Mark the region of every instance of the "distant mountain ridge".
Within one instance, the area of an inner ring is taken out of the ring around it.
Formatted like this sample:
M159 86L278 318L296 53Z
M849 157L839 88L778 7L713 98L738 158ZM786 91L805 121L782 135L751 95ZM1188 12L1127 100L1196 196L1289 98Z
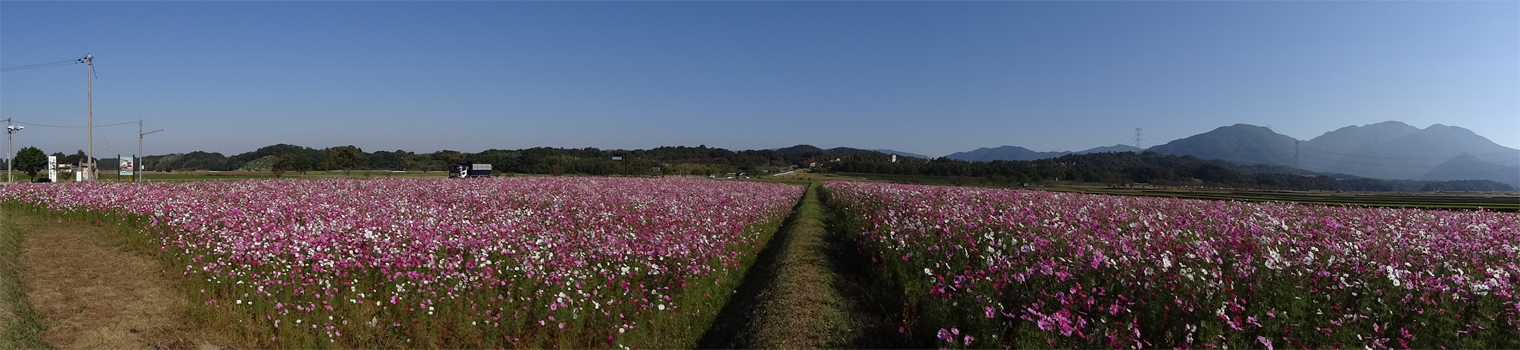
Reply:
M900 156L904 156L917 158L924 159L932 159L934 158L924 155L893 150L887 149L871 149L871 151L874 151L887 154L896 154Z
M1410 180L1491 180L1520 187L1520 150L1499 145L1465 128L1437 124L1421 129L1395 120L1359 126L1349 126L1325 133L1310 140L1301 141L1260 126L1242 124L1220 127L1211 131L1168 142L1143 150L1164 154L1193 156L1205 159L1217 159L1244 165L1256 164L1288 166L1319 173L1342 174L1371 178ZM948 158L972 161L1012 160L1038 160L1076 153L1141 151L1133 146L1118 145L1096 148L1080 152L1037 152L1015 146L1004 146L950 154Z
M946 158L969 161L1015 160L1023 161L1054 158L1070 154L1081 154L1115 152L1141 152L1145 150L1131 145L1119 145L1099 147L1076 152L1061 151L1045 152L1039 152L1016 146L1003 146L995 148L982 148L971 151L954 153L946 156Z
M1245 124L1236 124L1230 126L1220 127L1215 130L1151 147L1147 150L1163 154L1189 155L1205 159L1218 159L1244 165L1257 164L1285 165L1292 166L1294 162L1294 150L1297 140L1274 132L1268 128Z
M981 148L971 151L953 153L945 157L952 159L970 161L982 161L1003 160L1024 161L1059 157L1063 155L1070 154L1072 152L1038 152L1021 147L1015 146L1001 146L994 148Z

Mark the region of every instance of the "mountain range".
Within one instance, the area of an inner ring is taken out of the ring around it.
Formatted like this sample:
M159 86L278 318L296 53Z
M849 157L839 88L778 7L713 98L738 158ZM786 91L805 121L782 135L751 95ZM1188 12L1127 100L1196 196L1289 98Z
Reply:
M934 158L924 155L918 154L899 151L887 149L871 149L871 151L874 151L887 154L897 154L895 155L910 157L924 159L932 159Z
M1279 134L1266 127L1244 124L1220 127L1214 130L1154 146L1143 150L1164 154L1187 155L1205 159L1217 159L1239 164L1259 164L1288 166L1319 173L1340 174L1371 178L1410 180L1491 180L1520 187L1520 150L1499 145L1465 128L1436 124L1423 129L1395 121L1344 127L1306 141ZM1141 150L1133 146L1119 145L1074 152L1037 152L1014 146L980 149L948 155L951 159L973 161L1046 159L1074 153L1120 152Z
M1125 152L1142 151L1144 150L1133 146L1122 145L1099 147L1076 152L1061 151L1045 152L1039 152L1016 146L1004 146L993 148L980 148L976 150L965 152L959 152L951 154L945 157L952 159L971 161L1014 160L1023 161L1054 158L1070 154L1079 154L1113 152Z

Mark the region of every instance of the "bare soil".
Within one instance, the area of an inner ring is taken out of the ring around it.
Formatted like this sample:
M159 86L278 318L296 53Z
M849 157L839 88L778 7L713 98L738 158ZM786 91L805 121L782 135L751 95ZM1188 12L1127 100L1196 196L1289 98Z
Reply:
M188 315L187 300L181 286L181 276L161 260L134 246L122 232L106 226L54 218L17 210L7 210L4 217L22 234L18 268L23 292L45 331L40 335L43 341L57 349L219 349L195 330Z

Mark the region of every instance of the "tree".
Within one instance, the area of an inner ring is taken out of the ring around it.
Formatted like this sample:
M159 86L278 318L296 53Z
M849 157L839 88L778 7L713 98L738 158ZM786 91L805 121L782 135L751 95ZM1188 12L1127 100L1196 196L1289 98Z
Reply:
M64 155L61 153L54 154L58 156L58 164L69 164L78 165L82 161L87 158L87 155L81 150L71 155Z
M288 156L271 155L270 169L273 175L277 178L281 177L290 165Z
M340 169L344 171L346 177L350 171L363 162L363 152L359 148L351 145L328 148L329 156L328 162L324 162L324 167L328 170L335 170Z
M310 158L303 153L294 153L292 154L287 154L281 157L286 160L288 170L298 171L303 175L312 168L312 164Z
M29 146L18 151L15 160L15 170L25 171L32 180L35 180L36 174L47 166L47 157L45 153L38 148Z

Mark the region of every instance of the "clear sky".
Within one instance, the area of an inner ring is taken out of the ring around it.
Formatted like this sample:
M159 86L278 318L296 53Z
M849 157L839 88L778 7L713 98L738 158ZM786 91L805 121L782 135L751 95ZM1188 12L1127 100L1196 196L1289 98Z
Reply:
M26 2L0 1L0 68L79 58L88 52L96 56L95 115L97 126L145 119L149 129L169 129L148 137L148 154L203 150L234 154L281 142L320 148L352 144L369 151L402 149L416 152L553 147L644 148L672 145L757 149L806 144L827 147L885 148L936 156L983 147L1018 145L1039 151L1072 150L1133 142L1135 128L1143 128L1143 147L1237 123L1262 125L1303 140L1340 127L1398 120L1421 128L1437 123L1466 127L1505 146L1520 148L1520 2L569 2ZM75 65L0 73L0 116L34 124L76 126L85 124L85 67ZM31 126L16 135L15 144L71 153L84 147L84 129ZM135 151L136 126L97 127L95 152L102 158Z

